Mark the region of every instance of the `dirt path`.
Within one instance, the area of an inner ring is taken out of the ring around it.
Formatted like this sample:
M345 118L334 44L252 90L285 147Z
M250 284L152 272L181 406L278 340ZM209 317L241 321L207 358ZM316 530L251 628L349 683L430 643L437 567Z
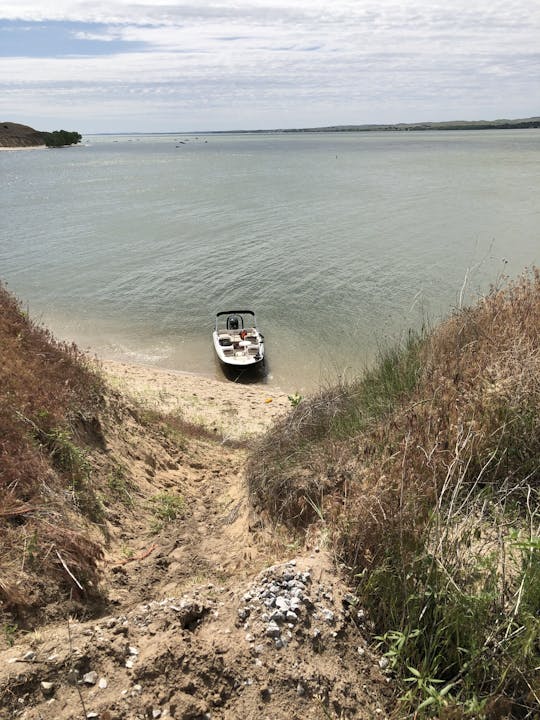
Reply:
M247 450L212 441L190 439L181 449L156 456L128 429L122 442L130 442L133 464L141 478L126 501L111 514L110 543L104 563L104 581L108 602L99 617L85 620L69 618L18 638L15 645L0 652L0 719L17 718L28 720L68 720L72 718L99 718L103 720L131 720L151 718L287 720L309 718L386 718L389 706L389 681L366 643L365 621L327 552L320 547L301 547L296 539L267 525L250 511L243 478Z

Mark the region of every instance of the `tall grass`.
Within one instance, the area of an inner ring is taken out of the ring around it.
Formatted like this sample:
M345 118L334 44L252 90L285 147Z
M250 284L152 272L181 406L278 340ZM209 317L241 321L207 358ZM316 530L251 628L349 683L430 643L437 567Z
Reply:
M102 403L103 384L75 346L56 342L48 331L32 322L22 310L18 302L0 284L0 577L0 612L24 613L24 609L51 597L81 592L65 571L65 564L85 587L89 595L94 594L97 580L96 564L101 554L100 547L81 531L77 516L80 511L92 515L99 506L90 483L84 446L101 442L98 418Z
M381 647L401 681L401 712L452 717L534 717L540 706L540 572L539 568L540 418L540 275L536 270L501 290L494 290L474 307L461 310L423 338L416 338L382 359L380 365L361 381L327 391L301 404L257 446L250 464L249 484L255 502L291 525L303 526L318 519L309 509L314 498L333 541L376 625Z

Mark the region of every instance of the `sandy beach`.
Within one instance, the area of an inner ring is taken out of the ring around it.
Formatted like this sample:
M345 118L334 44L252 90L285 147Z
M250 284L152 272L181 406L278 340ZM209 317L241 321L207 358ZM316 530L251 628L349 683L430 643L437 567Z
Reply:
M25 151L36 150L46 149L46 145L40 145L38 146L24 146L20 147L10 146L12 147L6 146L0 146L0 152L5 151L21 151L21 150Z
M203 376L189 373L115 361L101 361L101 366L112 386L146 407L168 413L181 415L185 420L202 425L228 438L235 439L249 438L262 432L269 427L276 418L286 413L291 407L287 391L254 384L249 385L217 380Z

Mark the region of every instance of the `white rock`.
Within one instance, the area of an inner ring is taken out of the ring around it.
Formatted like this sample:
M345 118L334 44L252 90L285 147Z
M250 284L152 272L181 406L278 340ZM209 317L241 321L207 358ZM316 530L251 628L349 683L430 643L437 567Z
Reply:
M106 678L105 677L101 677L99 680L98 687L101 689L106 689L108 685L108 682Z
M290 604L288 600L284 597L282 596L278 596L275 601L275 604L278 609L284 612L285 612L290 609Z
M280 636L281 632L280 628L279 627L274 621L270 621L270 622L267 627L265 632L266 636L276 638Z
M139 650L135 647L131 646L129 646L129 654L133 656L137 656L139 654Z
M90 685L95 685L97 681L98 677L97 672L93 671L84 674L82 679L85 684Z
M389 665L389 661L387 657L381 657L378 662L380 668L382 669L386 669Z

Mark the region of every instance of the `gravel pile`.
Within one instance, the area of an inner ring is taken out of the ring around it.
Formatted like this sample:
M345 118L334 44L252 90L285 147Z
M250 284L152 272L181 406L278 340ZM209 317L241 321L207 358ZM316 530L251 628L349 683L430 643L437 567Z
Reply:
M359 624L363 623L363 612L354 608L355 599L351 596L336 597L332 586L313 581L311 569L301 570L297 569L295 559L283 565L273 566L264 571L243 596L242 601L238 609L238 625L246 630L245 639L257 654L267 645L272 644L276 650L281 650L293 641L302 642L309 640L322 651L326 643L336 639L346 623L352 620Z

